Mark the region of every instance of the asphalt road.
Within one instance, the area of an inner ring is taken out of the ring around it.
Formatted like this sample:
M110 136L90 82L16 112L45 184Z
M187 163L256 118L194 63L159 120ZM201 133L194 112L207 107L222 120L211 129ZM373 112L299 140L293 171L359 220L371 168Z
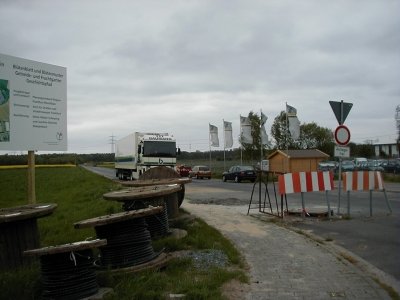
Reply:
M321 237L322 239L332 241L359 256L379 269L400 280L400 184L386 183L387 196L393 212L390 215L383 192L372 192L372 217L370 217L370 192L354 192L350 194L350 210L351 218L341 218L342 214L347 213L347 195L342 193L340 203L340 215L337 214L338 198L338 190L328 192L328 197L331 207L335 214L330 220L313 217L300 218L293 216L291 225L303 230L306 230ZM205 179L201 180L193 179L191 184L186 185L186 200L194 203L243 206L244 211L248 209L254 184L245 182L237 183L213 179L209 180ZM306 210L311 211L327 211L327 201L324 193L308 193L304 195ZM301 198L299 194L288 195L288 207L290 211L298 211L301 207ZM87 167L92 171L112 179L116 179L114 169ZM259 190L256 184L253 196L250 214L259 214L258 209ZM273 186L269 185L268 189L273 210L276 211L276 204ZM262 198L266 190L262 189ZM268 210L269 205L267 200Z

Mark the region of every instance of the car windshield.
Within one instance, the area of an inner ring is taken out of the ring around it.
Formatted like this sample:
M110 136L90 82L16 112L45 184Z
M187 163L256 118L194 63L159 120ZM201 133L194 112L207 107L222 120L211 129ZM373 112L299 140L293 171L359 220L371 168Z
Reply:
M241 166L240 169L244 171L253 170L255 169L251 166Z

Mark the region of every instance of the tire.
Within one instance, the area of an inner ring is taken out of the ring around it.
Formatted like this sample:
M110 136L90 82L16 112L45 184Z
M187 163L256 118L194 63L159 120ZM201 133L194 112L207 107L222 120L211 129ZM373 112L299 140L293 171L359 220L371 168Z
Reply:
M227 181L225 176L222 176L222 181L225 182Z
M249 180L253 183L255 182L255 179L253 179Z
M240 178L237 176L235 176L234 180L236 183L240 183Z

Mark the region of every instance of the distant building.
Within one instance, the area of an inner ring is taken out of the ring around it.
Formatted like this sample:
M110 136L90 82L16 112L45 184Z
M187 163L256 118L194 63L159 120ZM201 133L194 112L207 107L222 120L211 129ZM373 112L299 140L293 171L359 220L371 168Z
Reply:
M373 144L375 156L377 157L381 157L384 155L391 158L395 158L399 157L399 152L398 145L395 143L390 143L386 144Z
M317 171L319 162L326 160L331 156L319 150L315 149L308 149L306 150L278 150L269 155L268 158L270 167L270 171L275 172L287 173L289 172L312 171Z

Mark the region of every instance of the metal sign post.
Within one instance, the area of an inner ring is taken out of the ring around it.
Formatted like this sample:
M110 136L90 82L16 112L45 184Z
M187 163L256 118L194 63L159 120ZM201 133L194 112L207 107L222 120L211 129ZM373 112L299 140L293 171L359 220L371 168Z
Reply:
M345 126L343 124L349 113L353 105L352 103L347 103L343 101L338 102L334 101L329 101L329 102L337 120L339 125L335 131L334 137L337 144L341 146L346 146L350 140L350 133L349 129ZM337 213L339 214L340 210L341 192L341 188L342 156L339 156L339 161L338 184L338 206ZM348 200L348 209L349 211L350 204ZM336 148L335 151L336 153Z

